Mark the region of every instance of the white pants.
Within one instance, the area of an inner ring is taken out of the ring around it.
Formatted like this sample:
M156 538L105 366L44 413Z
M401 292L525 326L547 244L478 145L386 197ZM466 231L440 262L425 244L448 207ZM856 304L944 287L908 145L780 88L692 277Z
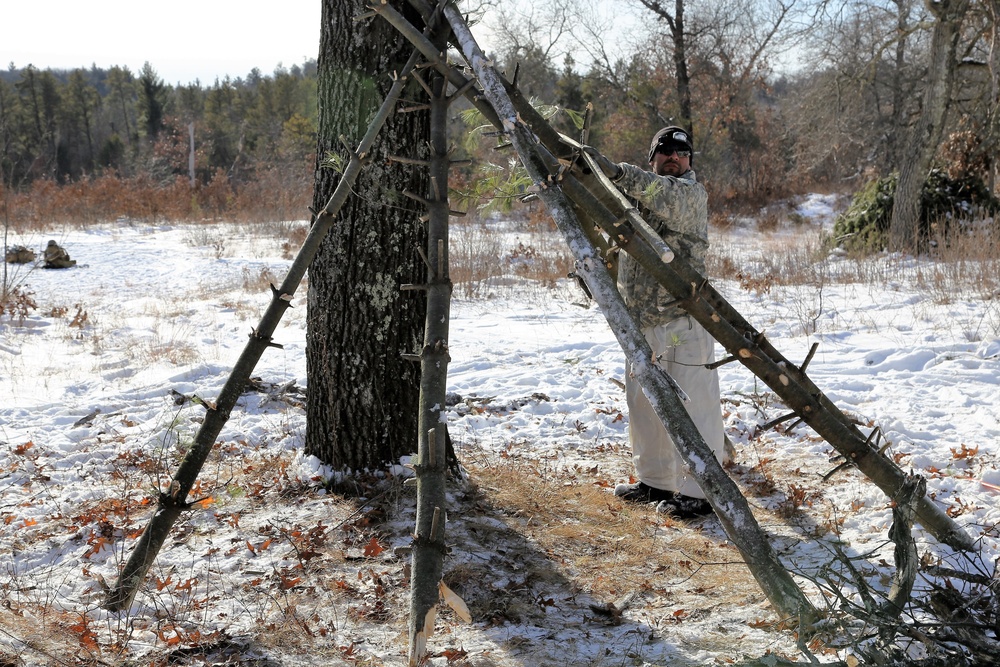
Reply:
M721 462L726 463L718 371L706 369L704 364L714 361L714 340L704 328L690 317L683 317L667 324L648 328L642 331L660 365L668 372L690 398L685 407L706 443ZM629 414L629 435L637 479L649 486L697 498L705 497L698 484L690 475L672 440L636 380L632 378L631 367L626 364L626 395Z

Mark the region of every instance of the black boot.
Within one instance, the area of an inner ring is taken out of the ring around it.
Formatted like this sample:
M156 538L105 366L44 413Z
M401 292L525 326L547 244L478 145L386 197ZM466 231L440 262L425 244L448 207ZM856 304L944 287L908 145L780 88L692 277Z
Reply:
M631 502L642 503L656 502L669 500L675 496L674 492L664 490L649 486L642 482L638 482L633 484L619 484L615 487L614 494L623 500Z
M668 514L676 518L683 519L689 519L712 514L714 510L706 499L689 497L678 493L672 493L672 497L661 500L658 504L656 508L657 513Z

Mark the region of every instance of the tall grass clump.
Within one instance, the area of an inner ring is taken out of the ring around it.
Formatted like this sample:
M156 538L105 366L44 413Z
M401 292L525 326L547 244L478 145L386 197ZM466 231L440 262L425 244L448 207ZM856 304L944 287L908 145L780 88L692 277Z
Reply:
M19 231L46 230L57 224L80 228L113 221L124 221L130 224L220 221L259 223L281 220L300 220L308 218L313 186L310 172L303 169L299 172L276 168L260 168L249 181L235 182L222 170L217 170L208 182L192 185L184 175L158 180L146 174L128 178L112 173L98 175L61 185L52 180L39 180L23 191L3 193L11 227Z
M552 288L567 278L572 266L571 254L544 208L538 206L526 207L522 206L506 213L502 216L479 211L453 222L451 237L450 272L458 296L469 299L487 299L510 295L516 287L532 286L545 289Z

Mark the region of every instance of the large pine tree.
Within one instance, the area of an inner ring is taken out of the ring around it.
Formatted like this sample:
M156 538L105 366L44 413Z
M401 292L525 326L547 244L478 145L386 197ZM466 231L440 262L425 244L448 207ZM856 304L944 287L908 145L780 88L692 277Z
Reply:
M350 198L309 270L307 359L308 391L306 450L337 469L376 469L415 449L420 366L401 358L402 353L415 353L421 344L425 305L421 293L401 293L400 284L422 282L425 273L417 251L427 233L419 220L421 205L402 196L402 191L425 193L426 170L387 160L389 154L421 158L427 155L428 113L397 113L387 121ZM321 165L330 152L346 156L340 137L355 148L391 85L390 74L401 69L412 50L387 23L377 18L356 22L355 17L366 13L366 0L323 0L318 76L319 118L318 159ZM317 173L313 207L322 208L340 179L336 170L321 166ZM407 2L391 0L404 15L410 12Z

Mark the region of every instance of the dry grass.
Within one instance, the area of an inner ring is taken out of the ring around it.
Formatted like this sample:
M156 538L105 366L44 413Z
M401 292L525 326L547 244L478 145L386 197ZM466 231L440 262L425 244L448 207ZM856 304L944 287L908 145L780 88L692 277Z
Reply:
M542 289L552 288L570 273L573 262L572 257L550 219L541 209L530 209L523 218L515 218L501 228L473 217L453 225L449 270L457 295L469 299L489 299L508 295L513 285L529 284Z
M231 183L224 172L217 172L210 182L192 187L186 177L180 177L167 181L156 181L147 176L125 178L115 175L105 175L63 185L48 181L35 181L27 192L4 192L6 219L11 228L20 231L50 229L53 224L79 227L119 220L129 223L184 222L200 222L206 220L224 220L270 224L277 220L299 220L308 218L312 192L311 170L303 169L301 173L290 173L277 168L258 169L255 180L240 184Z
M488 461L464 459L472 478L472 502L479 520L463 514L470 522L459 527L463 534L452 537L456 542L474 550L476 544L503 544L506 550L488 562L461 562L444 576L451 587L465 596L475 616L492 619L495 623L516 622L544 612L545 591L558 590L584 596L597 608L635 594L634 608L655 608L682 599L686 614L721 604L736 604L747 596L760 596L738 553L723 540L664 515L658 515L647 506L624 503L611 494L605 478L595 470L552 471L543 461L503 457ZM517 584L520 594L515 595L482 584L510 574L504 564L513 559L524 574ZM711 598L698 595L708 589L716 592ZM483 523L483 517L495 517L499 522Z
M714 279L734 282L739 289L757 296L777 299L789 304L802 333L815 333L824 314L824 289L831 285L857 285L871 294L891 293L906 285L926 295L929 304L944 305L962 301L982 302L983 316L977 330L969 333L975 339L1000 334L1000 231L989 224L965 225L962 232L936 238L931 253L919 256L905 253L862 254L833 248L820 229L797 225L784 229L769 229L770 221L765 220L766 233L757 228L752 242L745 242L747 232L731 233L736 224L730 219L721 219L722 228L716 226L707 263L707 274Z
M968 298L988 300L1000 297L1000 231L985 227L971 230L964 234L937 238L932 256L935 261L917 272L917 283L932 296L936 303L947 304L957 299Z

